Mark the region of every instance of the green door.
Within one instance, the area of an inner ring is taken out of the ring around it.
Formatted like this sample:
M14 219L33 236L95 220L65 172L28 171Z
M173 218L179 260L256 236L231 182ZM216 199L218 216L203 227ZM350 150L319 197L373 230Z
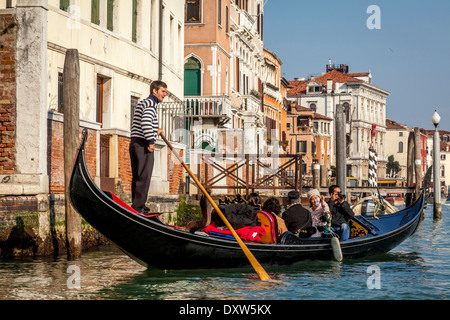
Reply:
M193 58L189 58L185 64L184 73L184 96L201 96L201 76L200 63L197 59Z

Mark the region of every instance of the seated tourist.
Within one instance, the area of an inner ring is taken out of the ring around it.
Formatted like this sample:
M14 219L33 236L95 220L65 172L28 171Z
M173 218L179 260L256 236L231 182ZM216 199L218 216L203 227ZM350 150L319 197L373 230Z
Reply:
M278 200L278 199L272 197L266 200L263 205L262 210L266 212L270 213L276 218L277 222L277 236L280 237L288 230L283 219L279 216L281 212L281 206Z
M310 212L300 204L300 193L297 191L290 191L288 194L288 202L289 206L285 212L283 213L282 217L285 222L287 229L294 234L301 234L302 237L308 237L313 234L312 229L312 220Z
M331 226L331 230L339 235L340 241L344 241L349 239L350 235L350 228L347 221L354 217L354 213L345 199L345 195L342 195L340 187L337 185L332 185L329 189L331 199L328 203L332 217Z
M258 208L261 209L262 205L262 200L259 194L255 192L251 193L247 196L247 198L248 204L253 205L253 206Z
M310 207L309 211L311 214L312 221L312 225L317 231L310 237L321 237L322 235L321 233L326 225L326 221L323 221L330 212L328 205L325 201L324 195L322 197L317 189L314 189L308 192L308 198L310 203Z

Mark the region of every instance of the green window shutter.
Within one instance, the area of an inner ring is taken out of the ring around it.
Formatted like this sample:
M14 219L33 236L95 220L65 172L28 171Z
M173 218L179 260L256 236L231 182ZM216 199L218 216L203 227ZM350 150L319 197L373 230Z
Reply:
M91 0L91 23L99 25L100 23L100 15L99 4L99 0Z
M137 42L137 0L133 0L132 18L132 40L133 42Z
M60 0L60 9L67 12L70 5L70 0Z
M113 21L114 7L114 0L108 0L107 5L107 29L111 31L113 31L114 27Z

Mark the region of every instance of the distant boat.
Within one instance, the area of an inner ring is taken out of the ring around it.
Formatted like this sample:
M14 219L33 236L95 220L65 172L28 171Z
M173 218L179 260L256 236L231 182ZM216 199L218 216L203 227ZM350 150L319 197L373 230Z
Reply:
M386 198L384 200L392 205L396 207L400 207L405 205L405 200L401 194L388 194Z
M363 198L351 207L356 216L361 215L366 216L370 216L387 214L391 214L399 211L399 209L391 204L387 202L381 203L378 198L379 197L373 196L369 196L364 198Z

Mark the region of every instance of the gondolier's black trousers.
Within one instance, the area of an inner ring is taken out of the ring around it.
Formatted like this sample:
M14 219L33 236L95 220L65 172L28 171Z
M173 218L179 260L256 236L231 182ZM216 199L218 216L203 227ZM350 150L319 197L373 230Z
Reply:
M146 144L132 141L130 144L129 150L132 170L132 182L131 186L132 192L132 208L141 213L148 214L148 209L145 205L148 197L148 193L151 180L154 163L154 152L149 152Z

